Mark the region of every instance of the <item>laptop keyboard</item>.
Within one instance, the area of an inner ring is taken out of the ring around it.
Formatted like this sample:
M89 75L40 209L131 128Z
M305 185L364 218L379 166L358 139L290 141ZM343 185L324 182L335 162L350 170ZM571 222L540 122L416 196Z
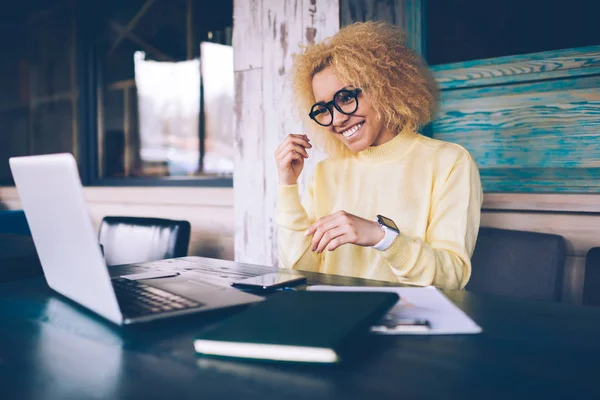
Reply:
M118 302L122 312L127 318L135 318L165 312L177 311L189 308L202 306L203 304L163 290L145 284L138 281L121 278L114 278L112 281Z

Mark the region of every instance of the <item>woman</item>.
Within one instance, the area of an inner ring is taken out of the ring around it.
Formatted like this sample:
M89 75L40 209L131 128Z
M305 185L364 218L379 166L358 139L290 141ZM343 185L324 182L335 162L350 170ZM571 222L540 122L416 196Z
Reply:
M470 260L479 228L482 193L478 169L468 152L461 146L432 139L418 134L416 129L432 120L436 101L436 85L424 62L404 45L400 30L388 24L369 22L347 26L325 42L307 48L294 58L293 85L300 106L312 135L289 134L275 152L279 181L276 217L280 262L281 267L451 289L464 289L471 274ZM330 157L318 164L306 191L304 205L300 201L297 182L312 142L324 149Z

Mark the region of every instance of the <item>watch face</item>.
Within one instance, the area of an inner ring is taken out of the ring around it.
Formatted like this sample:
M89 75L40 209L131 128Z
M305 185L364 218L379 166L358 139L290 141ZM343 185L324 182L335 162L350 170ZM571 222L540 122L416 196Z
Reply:
M379 223L380 223L391 229L397 231L395 232L399 232L399 229L395 223L390 219L381 215L377 215L378 219Z

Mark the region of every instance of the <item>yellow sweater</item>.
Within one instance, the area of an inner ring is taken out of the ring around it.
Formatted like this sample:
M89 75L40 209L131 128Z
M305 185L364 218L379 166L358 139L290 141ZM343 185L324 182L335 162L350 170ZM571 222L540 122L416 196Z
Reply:
M281 267L404 283L453 289L464 288L471 275L471 257L479 229L482 192L478 169L468 152L458 145L436 140L411 132L402 132L384 145L371 147L350 158L327 159L319 163L301 203L297 185L279 185L275 222L278 226L278 246ZM392 219L400 229L400 233L389 248L383 251L351 244L343 245L335 250L318 254L310 250L311 237L304 236L305 230L316 220L340 210L345 211L366 219L375 220L378 213Z

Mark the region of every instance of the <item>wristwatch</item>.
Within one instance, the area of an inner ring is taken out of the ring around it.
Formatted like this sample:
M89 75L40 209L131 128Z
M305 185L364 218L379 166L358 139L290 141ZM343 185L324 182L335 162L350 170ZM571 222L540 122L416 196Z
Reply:
M385 250L390 247L394 240L400 233L399 229L395 223L389 218L385 217L381 215L377 215L377 221L380 227L384 232L384 238L371 247L381 251Z

